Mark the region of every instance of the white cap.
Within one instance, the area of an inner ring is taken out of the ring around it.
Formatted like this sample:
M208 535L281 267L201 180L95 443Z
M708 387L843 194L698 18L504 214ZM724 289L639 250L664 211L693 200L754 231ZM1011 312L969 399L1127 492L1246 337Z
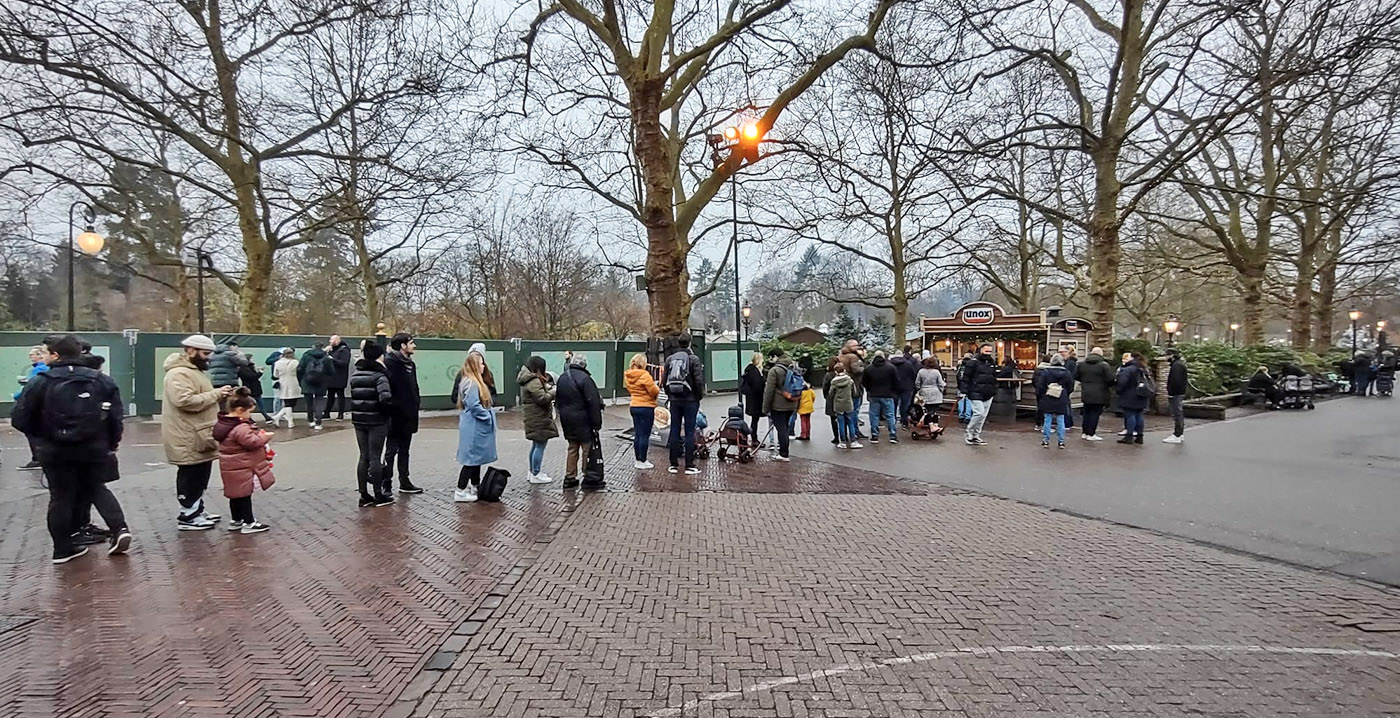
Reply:
M475 353L480 353L484 359L486 351L486 347L484 343L478 342L473 344L469 347L468 354Z
M196 334L186 338L181 342L181 346L196 349L210 351L215 351L216 347L213 341L208 336Z

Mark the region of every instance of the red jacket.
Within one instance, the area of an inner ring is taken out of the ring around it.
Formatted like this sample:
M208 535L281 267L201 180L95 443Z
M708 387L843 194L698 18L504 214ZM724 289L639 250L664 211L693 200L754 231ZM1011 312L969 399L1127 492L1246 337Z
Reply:
M251 496L254 490L254 474L264 490L270 488L275 481L265 449L269 439L266 433L256 427L255 422L221 414L213 430L213 438L219 442L219 466L226 498L241 498Z

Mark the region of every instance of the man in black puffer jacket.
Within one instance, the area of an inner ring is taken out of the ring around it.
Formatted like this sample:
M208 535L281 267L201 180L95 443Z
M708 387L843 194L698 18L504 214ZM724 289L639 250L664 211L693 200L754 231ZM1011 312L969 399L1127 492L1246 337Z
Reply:
M589 454L595 437L602 428L602 400L596 384L587 368L587 357L582 354L573 354L569 364L556 383L556 406L562 433L568 444L563 488L573 488L581 485L579 479L580 463L586 471ZM597 485L587 483L586 488L602 488Z
M1167 382L1167 393L1170 409L1174 422L1174 429L1173 434L1165 439L1163 443L1179 444L1184 442L1184 400L1188 392L1189 385L1187 365L1179 350L1172 348L1167 351L1170 361Z
M390 412L393 407L393 396L387 371L383 363L384 348L376 342L366 342L362 351L363 357L355 363L355 371L348 377L349 395L353 425L360 454L357 475L360 494L359 507L384 506L393 503L391 482L384 475L382 458L389 427Z
M967 387L967 395L972 407L972 416L968 423L965 444L976 446L984 446L988 444L982 438L982 432L993 400L997 392L997 371L992 344L982 344L974 360L967 365L964 377Z
M888 424L890 444L898 444L897 431L895 427L895 400L898 395L898 372L894 365L888 362L883 352L876 352L871 363L865 368L862 381L868 403L868 410L871 427L870 439L873 444L878 442L881 418Z

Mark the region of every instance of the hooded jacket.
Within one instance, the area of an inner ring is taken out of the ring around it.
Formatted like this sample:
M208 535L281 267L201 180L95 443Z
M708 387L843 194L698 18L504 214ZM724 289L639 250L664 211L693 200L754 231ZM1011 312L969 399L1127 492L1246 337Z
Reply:
M750 417L757 417L762 416L763 397L766 385L766 377L762 369L751 362L744 367L740 383L740 392L744 399L744 410Z
M1124 364L1118 371L1116 378L1116 391L1120 408L1130 411L1144 411L1150 403L1152 397L1141 395L1138 389L1140 385L1149 382L1151 377L1144 377L1144 371L1135 363Z
M163 383L161 427L162 438L167 460L177 466L194 465L214 461L218 455L218 442L213 438L212 431L218 415L221 394L213 386L206 372L198 369L182 351L170 355L163 364L165 374Z
M866 395L872 399L894 399L898 394L899 377L895 366L882 356L877 355L865 369L863 381Z
M59 459L70 461L99 462L107 459L117 448L123 434L124 406L117 386L113 380L90 366L87 360L60 361L48 367L48 371L36 374L26 385L12 409L11 420L13 427L34 440L39 458L44 461ZM53 384L72 374L87 375L94 382L100 395L93 404L97 407L106 404L105 414L102 418L105 430L91 441L81 444L55 445L52 441L53 427L46 424L44 405Z
M1072 374L1064 366L1042 363L1038 367L1033 379L1038 411L1044 414L1069 414L1070 398L1073 386ZM1060 386L1060 397L1051 396L1049 392L1052 385Z
M377 361L362 358L356 362L354 371L348 379L348 391L353 424L357 426L379 426L387 423L393 406L393 397L387 372L384 366Z
M519 399L522 410L522 420L526 438L533 442L547 441L559 436L554 417L554 403L556 392L556 385L543 381L539 376L523 367L517 378L519 389Z
M299 377L302 373L300 369L300 363L298 359L290 357L283 357L276 362L273 367L273 377L275 385L275 397L282 400L299 399L303 396L303 392Z
M345 389L348 385L352 362L351 348L343 341L333 347L329 347L328 354L334 365L334 373L326 387L334 389Z
M1177 356L1171 360L1168 372L1166 391L1168 397L1185 396L1189 389L1187 364L1184 358Z
M220 474L226 498L243 498L253 495L255 475L261 488L265 490L271 487L275 481L266 452L266 446L269 440L266 433L258 429L252 421L226 415L219 417L212 432L213 439L217 441Z
M800 397L790 399L784 396L783 390L789 372L795 369L794 362L789 358L785 356L778 358L769 372L766 380L763 400L764 415L771 415L774 411L785 412L795 411L799 407Z
M644 369L629 368L624 375L624 384L630 396L629 406L642 408L651 407L656 407L659 394L659 387L652 378L650 372Z
M921 369L919 360L910 356L899 354L890 358L889 362L895 369L898 380L897 385L898 392L902 395L914 392L916 388L917 378Z
M827 402L836 414L843 414L854 411L854 391L855 383L847 373L833 373L830 383L830 387L827 396Z
M246 361L238 366L238 377L240 382L244 387L248 388L251 396L255 398L260 398L263 393L263 389L261 380L262 372L250 361Z
M593 433L602 429L602 401L596 385L586 367L570 366L561 375L556 386L556 404L563 435L571 443L590 443L593 439Z
M385 355L384 362L390 385L393 399L390 424L390 434L400 436L416 433L419 425L419 413L421 402L415 364L411 357L399 351L390 351Z
M979 401L991 400L995 398L998 386L997 379L997 369L991 355L978 354L966 367L965 381L968 387L967 394L969 399Z
M324 350L314 348L303 353L297 368L297 377L302 389L306 394L313 395L323 394L330 384L335 374L334 364Z
M1109 404L1112 391L1115 385L1115 371L1103 356L1091 353L1077 366L1078 380L1080 387L1080 396L1084 404L1099 405L1105 405Z
M846 368L847 373L853 380L853 391L857 397L863 395L863 376L866 369L866 363L856 351L842 348L839 359Z

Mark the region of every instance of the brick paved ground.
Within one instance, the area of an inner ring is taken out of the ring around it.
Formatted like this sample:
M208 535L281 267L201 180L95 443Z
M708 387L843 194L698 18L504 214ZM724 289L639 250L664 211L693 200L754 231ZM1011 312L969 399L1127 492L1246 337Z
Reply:
M582 506L511 595L502 613L475 636L413 714L445 718L477 716L666 716L668 707L703 716L903 716L1394 715L1400 712L1400 632L1400 601L1398 593L1177 540L983 496L936 494L926 496L679 494L600 494ZM958 649L1030 646L1101 646L1123 644L1245 646L1386 651L1389 657L1232 652L1228 649L970 653L854 670L747 692L754 684L856 664ZM740 692L708 701L705 695Z

